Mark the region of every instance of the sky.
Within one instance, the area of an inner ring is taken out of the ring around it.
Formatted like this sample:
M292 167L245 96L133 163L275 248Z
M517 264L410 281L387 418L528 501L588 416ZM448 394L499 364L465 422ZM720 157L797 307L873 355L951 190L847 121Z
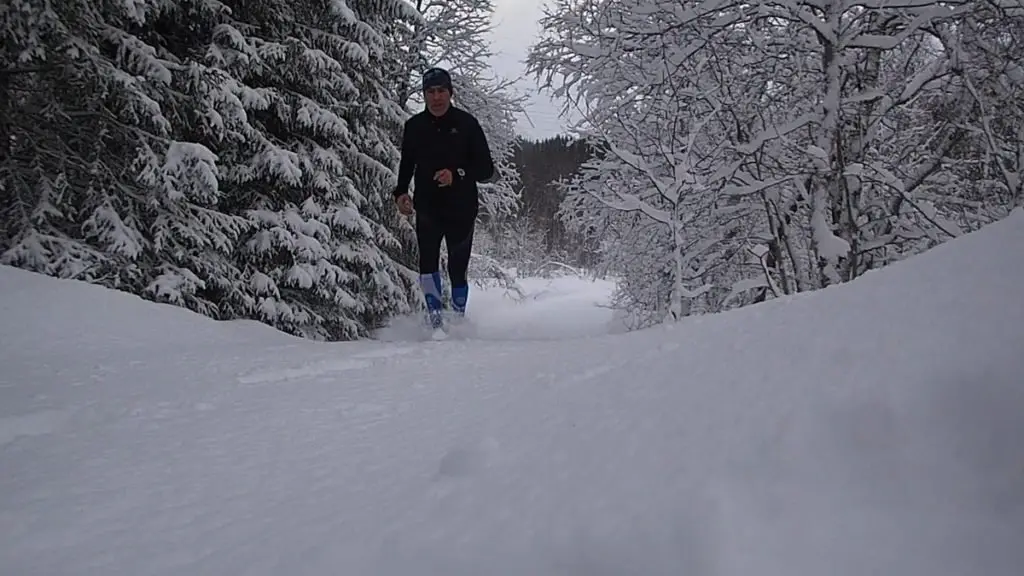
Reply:
M526 76L524 62L530 45L536 41L539 33L539 20L543 14L542 8L547 0L495 0L494 29L492 37L492 49L495 55L491 61L496 75L507 78L523 77L517 85L518 89L530 97L526 105L527 118L521 116L518 127L520 134L531 139L542 139L565 132L565 124L559 117L559 106L549 98L546 93L541 93L532 77Z

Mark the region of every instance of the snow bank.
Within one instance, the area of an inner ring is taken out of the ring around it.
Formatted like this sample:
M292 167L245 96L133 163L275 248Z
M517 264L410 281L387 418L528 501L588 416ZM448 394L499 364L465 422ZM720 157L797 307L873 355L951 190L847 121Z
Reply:
M246 326L217 324L113 293L0 267L0 572L19 576L81 574L532 574L685 574L689 576L1017 575L1024 564L1024 409L1024 212L847 285L643 332L561 341L456 341L428 343L322 345L275 337Z
M173 305L157 304L132 295L77 281L46 277L9 266L0 266L0 316L4 327L0 333L7 340L0 349L2 353L34 354L58 351L62 353L98 353L153 348L236 343L241 340L268 342L299 341L258 322L250 321L219 322Z

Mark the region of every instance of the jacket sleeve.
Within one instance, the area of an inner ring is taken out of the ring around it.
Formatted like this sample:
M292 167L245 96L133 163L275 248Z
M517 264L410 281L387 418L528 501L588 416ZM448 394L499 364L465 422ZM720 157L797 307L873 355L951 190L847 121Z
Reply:
M486 182L491 181L495 174L495 169L487 140L482 128L477 120L471 117L470 124L469 165L465 169L468 177L477 182Z
M412 140L414 136L411 127L411 121L407 121L404 126L401 147L401 155L398 173L398 179L396 187L393 192L393 196L397 198L407 193L415 170L414 148Z

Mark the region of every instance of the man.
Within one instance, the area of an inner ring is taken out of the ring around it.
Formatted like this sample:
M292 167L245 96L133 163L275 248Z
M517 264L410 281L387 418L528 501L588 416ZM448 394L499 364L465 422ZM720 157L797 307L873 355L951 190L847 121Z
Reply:
M457 315L464 316L469 292L467 273L471 253L475 221L479 210L478 182L491 181L495 171L488 144L480 124L473 115L451 104L453 89L449 72L439 68L432 68L424 73L421 84L427 108L407 120L404 126L398 182L393 194L402 215L416 214L415 225L418 243L420 280L431 326L436 329L443 328L441 279L439 268L441 241L445 241L448 251L448 272L452 290L452 308ZM409 195L409 181L415 181L414 198Z

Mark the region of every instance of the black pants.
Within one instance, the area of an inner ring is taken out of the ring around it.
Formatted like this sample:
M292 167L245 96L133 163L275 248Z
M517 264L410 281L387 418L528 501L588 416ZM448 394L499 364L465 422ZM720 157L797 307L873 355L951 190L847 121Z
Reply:
M467 285L467 271L471 255L475 218L455 219L447 219L431 215L423 211L418 211L416 217L416 227L419 255L419 274L431 274L438 271L439 267L441 242L445 241L448 251L448 272L452 287Z

